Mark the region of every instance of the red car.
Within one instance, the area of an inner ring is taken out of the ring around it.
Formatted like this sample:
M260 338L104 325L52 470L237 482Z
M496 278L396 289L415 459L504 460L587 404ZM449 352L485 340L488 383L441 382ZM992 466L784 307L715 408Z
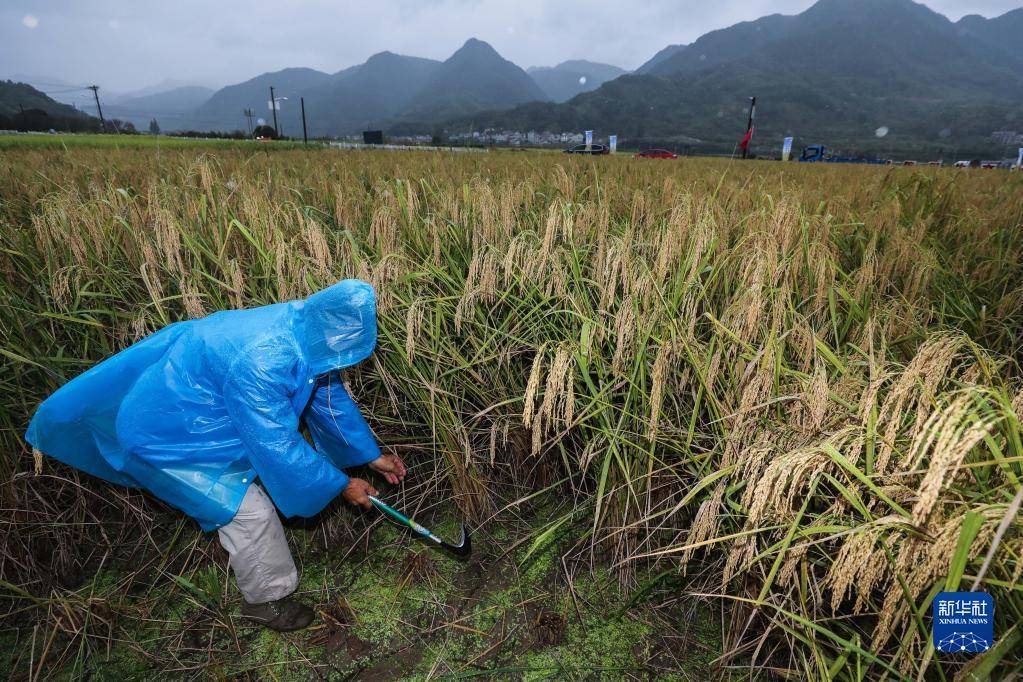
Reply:
M647 149L635 154L635 158L646 158L669 159L677 159L678 155L666 149Z

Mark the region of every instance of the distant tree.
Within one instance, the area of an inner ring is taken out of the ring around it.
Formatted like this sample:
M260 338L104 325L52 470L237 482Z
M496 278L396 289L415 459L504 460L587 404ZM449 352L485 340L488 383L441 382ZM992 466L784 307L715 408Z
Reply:
M276 139L276 133L273 127L266 125L261 125L256 127L253 133L253 137L256 138L264 137L272 139Z
M23 132L36 131L46 131L55 127L55 122L44 110L36 108L22 110L12 116L12 122L15 129Z
M117 119L112 119L106 122L108 130L114 132L122 134L135 134L137 131L133 123Z
M149 133L155 136L160 134L160 127L157 120L154 117L149 124Z

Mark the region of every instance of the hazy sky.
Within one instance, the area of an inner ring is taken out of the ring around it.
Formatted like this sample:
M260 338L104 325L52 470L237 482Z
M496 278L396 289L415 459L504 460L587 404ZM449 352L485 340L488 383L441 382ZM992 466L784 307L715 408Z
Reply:
M584 58L634 69L667 44L690 42L705 32L771 13L795 14L809 7L814 0L636 0L611 2L588 0L379 0L355 3L336 0L159 0L0 0L0 79L19 74L56 79L77 84L99 83L108 92L127 91L173 78L217 87L288 66L306 66L333 73L383 50L444 60L470 36L490 42L503 56L522 66L551 65L569 58ZM992 17L1019 6L1022 0L928 0L925 4L953 19L972 12Z

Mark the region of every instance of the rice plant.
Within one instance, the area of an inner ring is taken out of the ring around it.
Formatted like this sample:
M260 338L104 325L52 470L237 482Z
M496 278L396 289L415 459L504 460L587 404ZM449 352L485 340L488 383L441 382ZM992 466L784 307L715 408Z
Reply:
M34 455L20 438L32 410L50 391L101 359L174 320L302 297L346 276L370 280L379 292L379 350L347 380L383 443L400 449L418 470L420 500L444 490L475 523L499 524L511 502L539 494L569 501L536 532L534 545L569 527L582 539L569 550L637 595L664 588L688 592L721 606L728 619L723 666L761 667L804 679L941 678L970 674L963 661L935 656L925 616L937 591L976 584L995 595L1001 642L973 663L974 672L1006 674L1021 667L1023 521L1015 515L1023 472L1023 384L1018 360L1023 329L1023 176L938 169L832 168L690 159L666 164L507 153L465 155L279 150L272 153L220 148L209 154L194 150L12 149L0 156L0 232L3 454L0 471L6 521L0 554L5 621L33 616L82 647L94 628L115 628L109 604L84 601L60 583L144 541L157 505L142 495L102 484ZM175 530L198 548L198 533L184 521Z

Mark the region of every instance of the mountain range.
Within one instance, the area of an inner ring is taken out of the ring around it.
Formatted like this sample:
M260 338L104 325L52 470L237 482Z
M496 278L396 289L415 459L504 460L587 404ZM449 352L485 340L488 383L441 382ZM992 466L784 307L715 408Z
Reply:
M46 125L67 130L87 130L99 127L99 121L70 105L56 101L28 84L17 82L0 80L0 117L4 122L1 127L14 124L14 117L24 116L26 112L44 112L49 119Z
M157 118L163 130L188 129L245 129L250 124L243 112L250 109L254 124L259 118L272 124L273 114L269 106L271 85L280 101L277 118L285 133L294 134L302 128L299 99L304 97L311 136L331 136L402 121L435 123L480 111L511 107L530 100L562 102L587 91L628 72L616 66L583 60L569 60L552 67L534 66L526 71L500 56L488 43L471 38L444 62L385 51L374 55L366 61L331 74L307 68L287 68L215 90L169 78L158 85L129 93L101 91L105 115L127 120L142 130L152 118ZM39 84L41 90L52 90L55 99L93 112L92 93L55 77L15 75L15 80Z
M583 60L569 60L552 67L528 67L527 72L551 101L564 102L579 94L593 90L604 83L627 73L627 71L616 66Z
M520 129L578 130L585 127L631 139L685 144L718 151L730 151L745 131L749 95L758 97L756 142L780 148L782 136L796 136L805 144L820 142L862 149L926 148L935 150L989 145L992 131L1023 128L1023 57L1020 38L1023 9L991 19L968 15L956 23L912 0L821 0L802 13L794 16L772 15L706 34L691 44L668 46L632 74L617 78L564 103L531 103L472 117L475 126Z
M244 130L250 123L243 111L272 124L269 87L280 101L277 124L284 134L297 136L302 128L299 99L303 97L311 136L337 136L375 127L402 134L490 128L561 132L591 129L635 143L685 144L709 151L730 151L744 131L749 95L758 96L756 145L777 146L784 135L797 135L802 143L818 142L862 148L912 146L951 148L989 143L992 131L1023 129L1023 8L990 19L971 14L955 22L911 0L821 0L797 16L775 14L707 33L691 43L665 46L632 73L611 65L579 60L524 70L501 56L487 43L471 38L444 62L382 51L357 65L332 73L306 68L288 68L215 90L177 82L171 87L107 99L103 113L144 125L155 116L163 129Z
M175 123L186 114L190 114L214 93L214 89L177 79L164 79L158 83L138 90L123 92L100 89L104 116L132 122L139 129L145 129L153 117L159 118L168 129L174 129ZM55 102L66 104L92 115L96 114L93 95L84 85L76 85L55 76L15 74L11 80L31 85L41 93L46 95Z
M140 130L146 129L151 119L157 118L166 129L174 129L180 122L191 118L196 109L205 103L215 92L210 88L192 85L181 85L165 90L120 97L108 104L104 105L104 114L110 118L116 118L131 122Z
M273 113L269 107L269 86L275 86L275 97L287 97L277 113L278 123L290 135L302 130L299 97L304 98L310 135L333 135L357 132L366 128L404 120L419 123L436 123L480 111L511 107L528 101L549 99L547 95L524 70L501 57L488 43L475 39L470 39L444 62L386 52L375 54L364 63L330 74L310 69L290 69L262 75L239 84L222 88L195 111L194 120L184 122L195 127L239 127L239 116L244 109L252 109L269 123Z

